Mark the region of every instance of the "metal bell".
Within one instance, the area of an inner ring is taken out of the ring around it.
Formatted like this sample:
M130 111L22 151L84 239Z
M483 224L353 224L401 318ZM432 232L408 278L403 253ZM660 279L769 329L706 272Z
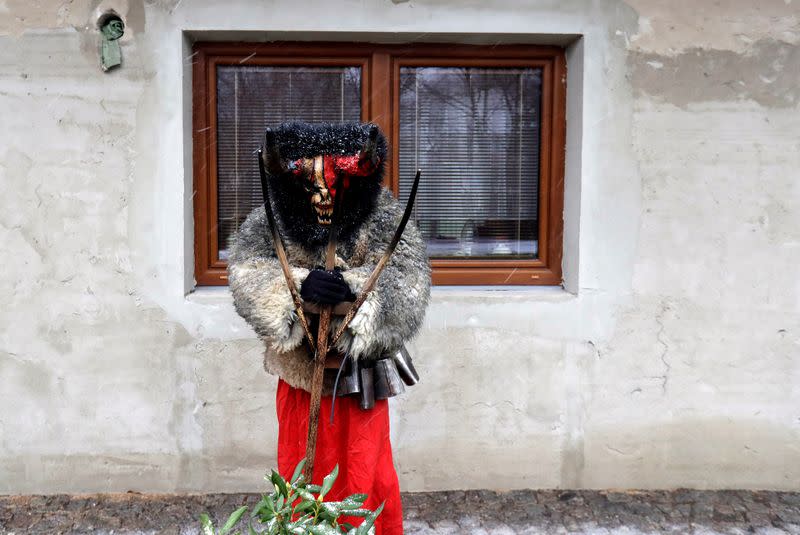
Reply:
M357 362L355 367L359 369L360 387L360 408L363 410L368 410L374 407L375 401L375 395L373 379L373 368L364 368L360 366L360 362Z
M360 392L359 367L354 359L348 356L346 359L345 369L340 379L337 391L337 397Z
M405 387L396 367L394 361L390 358L384 358L376 361L374 369L374 373L375 395L376 399L387 399L405 392Z
M413 365L411 357L405 346L404 345L392 354L392 359L400 376L405 384L409 386L413 386L419 382L419 376L414 366Z

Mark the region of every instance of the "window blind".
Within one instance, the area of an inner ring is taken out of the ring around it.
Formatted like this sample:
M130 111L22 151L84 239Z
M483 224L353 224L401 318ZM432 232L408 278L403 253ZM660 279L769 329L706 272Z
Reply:
M536 258L538 254L538 219L541 83L541 70L536 68L497 68L403 67L400 71L400 96L399 187L401 201L407 199L416 168L423 169L423 174L413 215L428 244L429 256L436 258Z
M267 127L294 120L312 122L360 121L361 112L361 69L357 67L255 66L233 66L217 66L217 169L218 247L220 259L227 260L227 246L230 236L236 231L252 209L262 204L263 200L255 152L263 143L264 132Z

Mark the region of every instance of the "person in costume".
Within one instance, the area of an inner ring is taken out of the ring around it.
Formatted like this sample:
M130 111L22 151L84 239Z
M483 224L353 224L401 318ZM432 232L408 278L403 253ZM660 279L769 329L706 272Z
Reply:
M336 124L287 123L271 131L267 140L276 146L264 152L273 213L306 314L313 324L320 306L332 305L331 335L338 330L343 315L355 299L391 241L404 209L382 185L387 148L385 138L374 125L352 123ZM416 334L422 322L430 295L430 270L424 241L413 223L408 225L378 282L327 358L321 413L327 417L336 390L337 399L332 422L320 421L315 460L314 484L338 464L341 472L329 499L336 500L357 492L370 495L365 505L373 509L385 501L385 507L376 524L377 535L402 534L402 514L398 482L392 459L387 399L417 380L404 344ZM287 476L305 454L314 355L307 343L273 243L263 205L249 215L231 241L228 272L236 309L265 343L264 364L266 371L279 377L277 396L279 472ZM333 223L337 226L336 269L324 270L325 250Z

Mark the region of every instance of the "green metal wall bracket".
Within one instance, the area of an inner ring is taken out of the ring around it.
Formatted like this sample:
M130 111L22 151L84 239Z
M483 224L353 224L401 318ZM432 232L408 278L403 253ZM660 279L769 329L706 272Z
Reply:
M104 17L100 25L101 38L100 51L101 64L103 71L108 71L115 67L121 65L122 58L121 49L118 40L124 35L124 24L120 17L110 13L108 16Z

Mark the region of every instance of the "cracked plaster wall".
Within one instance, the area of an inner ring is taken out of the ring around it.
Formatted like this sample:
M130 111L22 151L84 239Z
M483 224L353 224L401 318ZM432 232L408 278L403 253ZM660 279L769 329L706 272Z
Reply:
M262 471L275 463L274 383L260 368L259 344L233 310L225 290L190 293L191 274L190 38L217 35L257 37L264 31L353 39L368 33L405 32L416 39L449 32L506 41L573 42L570 48L565 269L569 289L437 289L422 335L412 344L424 381L392 406L397 467L405 489L560 487L628 488L723 487L800 489L800 282L800 211L799 16L798 0L758 1L516 1L392 0L281 2L186 0L0 0L0 193L0 242L7 259L0 287L5 306L0 311L0 492L227 491L260 489ZM104 75L98 67L94 21L106 9L115 9L126 21L122 69Z

